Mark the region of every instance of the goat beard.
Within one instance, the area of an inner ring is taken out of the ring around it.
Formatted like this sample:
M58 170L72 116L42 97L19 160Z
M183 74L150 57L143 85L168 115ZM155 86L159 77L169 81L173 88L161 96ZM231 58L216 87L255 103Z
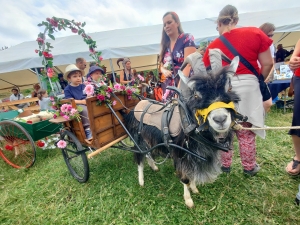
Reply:
M225 132L220 133L216 131L211 127L209 125L209 130L211 134L217 143L226 143L230 135L231 129L229 129Z

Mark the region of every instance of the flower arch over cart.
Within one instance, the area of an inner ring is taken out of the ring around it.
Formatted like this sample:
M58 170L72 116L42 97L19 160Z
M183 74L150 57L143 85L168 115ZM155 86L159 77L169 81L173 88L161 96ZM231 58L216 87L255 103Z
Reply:
M50 84L52 92L54 92L53 87L51 80L54 78L53 61L54 57L51 50L54 47L50 43L46 41L46 36L50 37L53 40L55 40L54 33L63 30L69 29L73 32L81 36L83 40L88 46L91 58L100 66L103 59L100 51L96 51L97 46L95 41L88 35L85 32L83 28L87 23L75 22L74 20L70 20L62 18L52 17L45 20L37 25L41 27L45 27L44 32L40 32L36 40L39 48L34 51L39 54L40 57L42 57L42 63ZM111 104L116 104L115 101L111 101L112 93L116 92L120 92L127 95L129 99L136 94L139 94L139 90L136 85L130 87L130 86L121 85L117 83L113 86L109 87L104 81L106 80L106 75L103 75L102 81L99 81L97 87L94 88L90 81L85 82L86 86L86 94L91 96L94 95L97 97L99 105L103 103Z
M90 53L91 58L100 66L103 59L100 51L96 51L97 46L95 41L88 35L85 32L84 28L86 24L85 22L81 23L82 22L75 22L74 20L70 20L62 18L52 17L53 18L48 18L37 25L40 27L45 27L44 31L39 33L36 40L39 48L34 51L39 54L40 57L42 57L42 63L44 67L45 74L48 78L51 88L52 92L54 91L51 79L54 78L53 61L54 57L51 50L54 47L50 43L45 40L47 36L53 40L55 40L54 33L59 31L64 30L70 29L73 33L80 35L83 39L83 40L88 46Z

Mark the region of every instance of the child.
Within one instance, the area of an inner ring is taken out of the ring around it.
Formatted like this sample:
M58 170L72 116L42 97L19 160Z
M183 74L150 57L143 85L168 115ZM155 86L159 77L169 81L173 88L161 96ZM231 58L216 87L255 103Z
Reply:
M104 73L104 71L101 67L97 66L91 66L89 70L89 73L87 75L87 81L90 82L96 86L98 86L98 84Z
M49 98L46 90L40 90L37 92L37 96L39 99L38 103L40 107L40 110L50 110L52 109L51 106L50 96Z
M85 86L82 82L82 73L80 69L75 66L77 65L72 64L68 66L67 66L65 71L64 78L64 79L69 81L69 85L65 87L64 91L65 97L63 98L68 99L72 98L75 99L75 103L79 105L84 110L79 114L81 114L81 118L83 126L85 131L86 137L88 140L92 139L92 135L90 129L90 125L88 117L87 109L86 104L86 100L85 100L87 96L83 93Z

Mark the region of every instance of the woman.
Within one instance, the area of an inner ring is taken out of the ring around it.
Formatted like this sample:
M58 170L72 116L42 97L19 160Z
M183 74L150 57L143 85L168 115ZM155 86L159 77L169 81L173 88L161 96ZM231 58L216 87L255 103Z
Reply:
M270 38L272 38L274 34L275 28L274 24L270 23L264 23L258 28L260 29ZM265 112L269 112L272 105L272 98L269 99L263 102L263 107L264 105ZM267 83L273 80L274 72L274 66L273 66L270 72L270 73L266 79L265 82L267 82ZM271 55L273 59L273 60L275 64L275 47L272 42L271 46L270 44L270 49Z
M34 84L33 87L34 89L31 95L33 97L31 98L37 97L37 95L41 88L39 84Z
M163 26L161 43L160 62L160 69L163 74L166 78L165 82L162 85L163 92L164 96L163 98L165 101L168 96L168 92L166 92L166 87L171 86L178 85L178 82L175 82L175 77L185 58L190 54L195 52L196 50L193 36L189 34L184 34L178 15L174 12L166 12L163 17ZM190 66L188 66L182 71L186 76L190 76Z
M294 95L294 108L293 115L292 126L300 126L300 116L299 118L300 110L300 100L299 102L300 96L300 38L297 43L289 64L289 65L292 71L293 69L295 75L293 79ZM290 175L299 175L300 173L300 130L296 130L294 129L289 131L289 133L292 137L293 142L295 151L295 156L291 162L287 165L286 170Z
M131 63L129 58L121 58L117 60L117 64L119 67L120 69L119 62L123 61L122 62L122 64L124 69L120 71L120 83L122 84L126 84L130 85L134 82L134 78L133 71L131 67Z
M220 35L224 36L245 59L259 72L257 61L261 64L261 69L260 74L265 78L268 76L273 65L273 63L269 47L272 42L260 29L253 27L236 28L237 23L239 18L237 9L233 6L227 4L220 12L217 21L217 29ZM260 91L258 79L245 65L240 62L235 76L232 81L232 90L234 91L240 96L241 100L236 107L238 112L248 117L248 122L243 122L241 126L250 127L254 126L259 127L264 127L264 112L262 100L262 96ZM256 134L265 139L265 132L263 131L254 132L247 130L242 130L236 132L239 143L240 154L243 167L244 167L244 173L253 176L258 172L260 168L256 161L256 147L255 142ZM221 152L222 170L229 173L232 160L233 151ZM219 38L218 38L210 44L207 49L219 48L226 55L231 59L235 56L227 48ZM206 66L210 65L208 54L210 51L206 51L203 59ZM224 66L227 63L223 62Z

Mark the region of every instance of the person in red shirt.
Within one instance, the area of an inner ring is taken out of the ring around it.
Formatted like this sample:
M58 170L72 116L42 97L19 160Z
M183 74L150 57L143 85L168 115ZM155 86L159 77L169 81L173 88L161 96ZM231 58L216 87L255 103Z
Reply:
M294 93L294 106L293 115L292 126L300 126L300 116L299 118L300 112L300 59L300 38L297 43L289 64L291 70L294 70L295 75L293 79ZM292 137L293 142L295 151L295 155L292 161L287 165L286 170L290 175L299 175L300 173L300 130L299 130L294 129L289 131L289 133Z
M271 39L259 29L254 27L249 27L237 28L236 26L239 18L237 9L231 5L226 5L220 12L217 21L217 29L220 35L223 35L234 47L240 55L242 55L265 79L268 76L273 65L273 61L269 48L272 43ZM236 106L236 110L240 113L248 117L248 121L242 123L242 126L247 127L264 127L264 111L262 98L257 77L244 65L240 62L237 70L232 82L232 90L234 91L240 96L241 100ZM242 164L244 168L244 173L253 176L261 169L256 162L256 134L265 139L265 131L257 131L253 132L248 130L242 130L236 132L239 143L239 147ZM219 49L232 60L234 55L223 43L218 37L217 39L208 46L203 58L204 63L207 68L210 64L209 55L209 49ZM222 170L229 173L232 160L233 151L221 153ZM261 64L261 68L260 70L257 61ZM229 63L223 62L223 66Z

